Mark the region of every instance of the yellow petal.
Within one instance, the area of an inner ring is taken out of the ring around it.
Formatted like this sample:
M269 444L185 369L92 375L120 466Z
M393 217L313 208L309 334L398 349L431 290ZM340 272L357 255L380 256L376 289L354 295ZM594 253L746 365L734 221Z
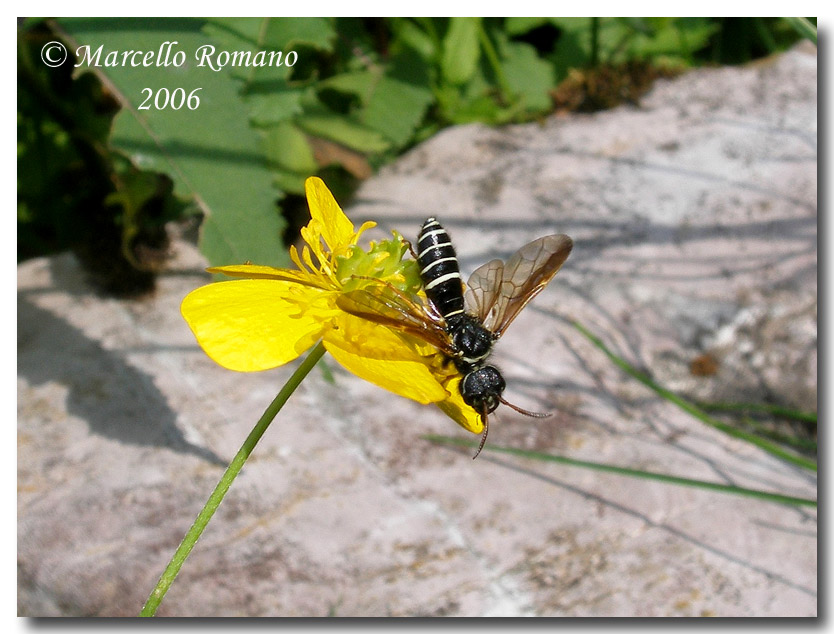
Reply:
M446 400L449 395L428 368L425 361L395 333L384 327L351 315L345 314L332 322L335 327L324 332L323 339L325 348L347 370L363 379L392 392L424 404Z
M269 279L290 281L308 285L315 285L311 280L311 276L301 271L286 269L281 269L263 265L244 264L242 265L232 265L213 267L208 268L207 271L211 273L220 273L232 277L252 279Z
M209 284L193 291L182 301L181 312L202 347L209 357L224 367L238 371L255 371L269 369L286 363L296 358L315 343L320 337L323 325L313 312L299 313L298 300L313 302L321 291L282 280L266 279L246 279Z
M336 202L331 192L319 177L309 177L305 183L306 195L312 219L311 225L315 225L332 253L339 254L352 244L354 237L354 229L353 225ZM315 248L312 243L311 248Z
M465 429L473 433L478 434L482 433L484 427L480 415L471 407L464 402L459 390L459 384L462 377L458 376L453 378L446 383L446 388L450 395L446 400L437 403L437 406L446 414Z

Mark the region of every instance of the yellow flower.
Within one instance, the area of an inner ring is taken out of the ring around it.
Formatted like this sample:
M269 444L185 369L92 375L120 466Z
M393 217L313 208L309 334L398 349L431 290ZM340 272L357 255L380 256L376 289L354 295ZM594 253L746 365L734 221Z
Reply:
M306 244L300 253L292 246L289 253L297 269L283 269L251 264L214 267L208 271L242 279L212 283L192 291L182 302L181 312L206 354L223 367L242 372L265 370L293 361L320 340L328 351L345 369L380 387L423 404L434 403L461 426L474 433L483 431L483 424L475 410L464 403L458 389L460 375L439 350L416 337L345 312L336 305L340 296L356 289L388 284L416 300L424 302L416 263L402 258L408 246L397 233L394 240L371 244L367 253L356 244L362 232L376 224L368 221L357 232L321 179L311 176L305 185L312 220L300 232Z

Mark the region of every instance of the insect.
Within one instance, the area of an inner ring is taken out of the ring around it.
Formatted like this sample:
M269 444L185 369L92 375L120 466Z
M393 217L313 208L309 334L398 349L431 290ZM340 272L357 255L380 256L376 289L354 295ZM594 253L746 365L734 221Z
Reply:
M530 412L508 402L502 396L506 383L499 370L487 362L494 344L528 302L544 289L566 260L573 246L571 238L563 234L545 236L523 246L505 262L496 258L475 270L464 289L456 253L448 233L432 216L423 223L417 242L417 252L412 252L418 264L428 304L415 301L389 286L379 285L385 292L357 291L347 294L341 303L343 309L376 322L413 334L441 350L462 375L459 389L464 402L480 414L484 428L475 458L481 452L488 434L488 416L502 403L522 414L535 417L544 417L549 415Z

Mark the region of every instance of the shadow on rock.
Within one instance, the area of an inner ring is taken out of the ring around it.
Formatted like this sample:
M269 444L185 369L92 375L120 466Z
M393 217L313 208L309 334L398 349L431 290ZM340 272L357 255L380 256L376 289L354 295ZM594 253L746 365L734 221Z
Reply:
M107 350L62 319L35 305L22 292L18 294L18 375L25 378L33 385L56 382L67 387L66 412L86 421L92 432L128 444L167 447L179 452L193 454L218 466L225 466L226 462L213 452L188 441L177 426L177 416L149 377L131 366L116 353Z

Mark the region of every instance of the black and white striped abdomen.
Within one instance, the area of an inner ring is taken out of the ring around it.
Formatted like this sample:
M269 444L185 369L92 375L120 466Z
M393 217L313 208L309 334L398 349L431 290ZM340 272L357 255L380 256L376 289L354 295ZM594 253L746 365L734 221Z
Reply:
M464 309L463 286L456 254L448 233L434 218L428 218L424 223L419 234L417 246L417 258L424 289L427 296L434 306L446 320L463 315Z

